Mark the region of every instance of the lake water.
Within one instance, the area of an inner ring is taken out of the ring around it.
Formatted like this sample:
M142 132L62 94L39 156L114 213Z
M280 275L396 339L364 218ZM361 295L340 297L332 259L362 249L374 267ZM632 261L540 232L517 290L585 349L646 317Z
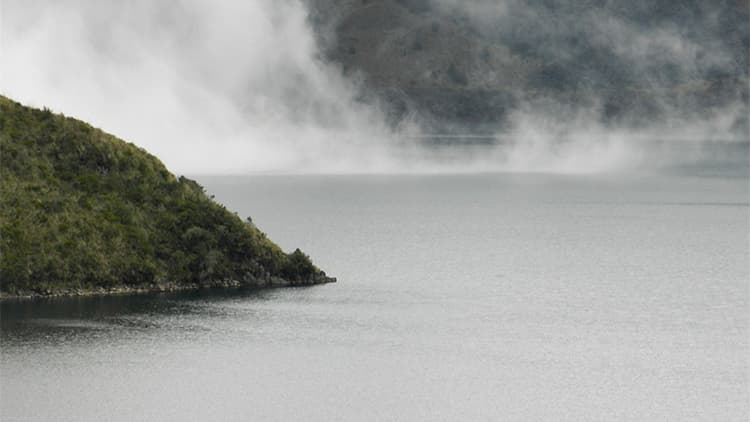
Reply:
M277 421L386 420L413 421L497 420L512 421L747 421L750 414L749 367L748 177L653 175L576 176L481 174L429 176L318 176L198 177L211 194L243 217L251 214L256 224L286 249L300 247L339 282L333 285L264 291L236 290L137 296L45 300L2 304L2 359L0 363L0 418L4 421Z

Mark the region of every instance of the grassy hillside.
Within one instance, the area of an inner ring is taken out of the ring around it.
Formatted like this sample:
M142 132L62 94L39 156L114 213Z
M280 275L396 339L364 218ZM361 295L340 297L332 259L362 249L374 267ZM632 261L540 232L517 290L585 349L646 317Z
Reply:
M331 281L299 250L287 255L250 222L246 222L207 196L202 187L192 180L172 175L158 159L139 148L80 121L43 110L29 108L0 96L0 291L6 293L53 292L134 286L243 284L248 285L310 284Z

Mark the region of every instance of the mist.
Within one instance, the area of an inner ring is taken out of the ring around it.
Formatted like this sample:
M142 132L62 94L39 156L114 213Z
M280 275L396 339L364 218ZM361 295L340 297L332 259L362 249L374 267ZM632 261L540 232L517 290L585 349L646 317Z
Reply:
M704 33L687 35L675 25L646 31L625 20L589 13L575 26L588 28L586 34L605 46L632 71L640 75L658 103L659 121L601 122L606 100L595 90L582 90L588 98L574 107L564 101L531 99L518 92L519 100L489 144L436 146L424 141L430 131L422 126L417 112L407 114L395 125L390 118L389 104L366 94L364 75L344 71L341 65L325 59L309 18L308 3L294 0L269 0L208 2L195 0L108 2L90 0L40 1L3 0L0 12L0 92L18 101L79 118L142 147L162 159L173 172L191 174L296 173L347 173L513 171L580 173L616 171L699 160L703 151L701 147L681 148L686 154L674 154L675 148L663 148L664 142L695 144L706 142L748 143L746 91L736 88L732 98L707 112L671 95L672 84L696 73L720 70L737 73L743 65L732 51L710 36L719 23L711 24ZM473 26L491 36L496 23L523 15L526 22L548 22L550 18L518 2L455 1L439 0L438 7L455 14L458 8ZM547 44L560 58L573 53L565 43ZM540 38L560 39L565 25L555 26ZM672 70L668 77L657 71L666 62Z
M144 148L161 158L173 171L195 173L232 173L278 171L341 171L361 166L365 169L382 165L377 162L392 135L376 107L354 102L355 89L339 73L316 58L316 45L306 21L306 10L299 2L270 0L212 2L177 0L163 2L33 1L3 1L1 93L22 102L77 117Z
M676 126L687 124L695 128L696 120L706 121L705 131L711 139L748 140L747 118L750 28L747 24L750 17L750 3L743 0L721 0L714 2L687 1L676 4L635 1L625 6L606 0L571 1L567 0L499 0L432 0L436 13L448 16L470 31L478 32L480 38L507 46L510 55L521 55L530 61L537 60L538 69L531 68L531 82L524 88L527 92L515 92L520 104L516 109L536 109L534 113L549 113L551 104L557 105L553 115L587 112L589 116L621 129L628 127L636 131L665 132ZM528 95L529 88L544 87L543 95ZM719 119L725 124L717 126Z

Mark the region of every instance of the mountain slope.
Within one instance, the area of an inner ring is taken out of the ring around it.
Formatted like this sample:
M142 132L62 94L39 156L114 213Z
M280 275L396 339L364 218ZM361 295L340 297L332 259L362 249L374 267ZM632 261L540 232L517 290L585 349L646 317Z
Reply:
M308 257L298 250L290 254L285 253L250 222L245 222L206 195L202 187L192 180L172 175L158 159L132 144L127 143L77 120L43 110L28 108L0 95L0 291L9 294L66 292L81 290L127 288L149 289L223 285L244 285L248 286L312 284L333 281L313 265Z
M362 75L366 95L386 101L393 120L416 116L425 125L444 129L454 125L460 130L496 130L514 110L524 107L538 110L547 106L561 110L581 109L593 112L604 122L638 125L670 116L689 118L739 103L747 109L750 37L750 4L747 0L683 1L678 4L640 0L623 4L609 0L308 0L311 24L317 31L325 57L351 75ZM746 128L746 120L736 125Z

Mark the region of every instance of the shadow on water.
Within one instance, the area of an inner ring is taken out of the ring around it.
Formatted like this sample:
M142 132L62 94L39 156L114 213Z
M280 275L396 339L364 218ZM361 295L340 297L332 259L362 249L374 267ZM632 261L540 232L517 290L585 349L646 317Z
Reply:
M251 302L272 300L279 292L267 289L234 288L222 289L218 288L164 293L103 296L40 298L17 300L7 300L0 303L0 337L5 343L61 334L61 332L118 329L146 329L153 325L154 317L165 317L196 314L210 314L212 309L219 309L210 305L239 300Z

